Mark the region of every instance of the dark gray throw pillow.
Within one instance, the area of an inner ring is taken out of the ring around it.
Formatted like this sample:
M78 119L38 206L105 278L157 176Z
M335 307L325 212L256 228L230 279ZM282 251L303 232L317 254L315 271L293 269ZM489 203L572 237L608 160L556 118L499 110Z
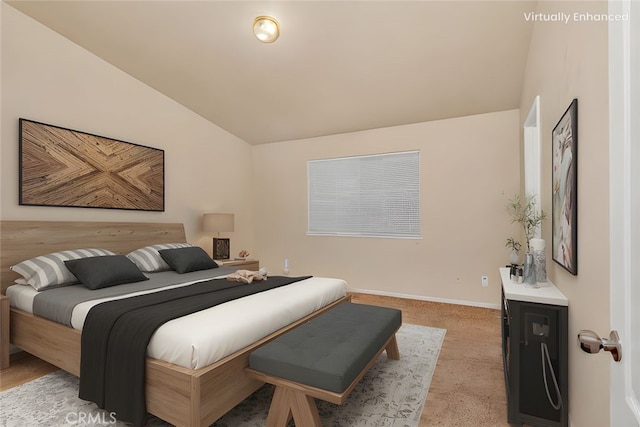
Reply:
M148 280L148 279L138 268L133 262L123 255L115 255L111 256L102 256L90 257L65 261L66 266L78 279L84 285L93 290L122 284Z
M190 247L159 250L160 255L168 265L178 273L186 273L194 271L217 268L218 264L201 248L196 246Z

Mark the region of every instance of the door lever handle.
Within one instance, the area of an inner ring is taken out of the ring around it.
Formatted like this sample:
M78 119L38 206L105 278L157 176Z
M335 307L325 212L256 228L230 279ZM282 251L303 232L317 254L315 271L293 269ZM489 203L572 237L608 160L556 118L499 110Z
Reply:
M619 338L618 332L614 330L610 332L610 335L608 339L599 337L596 333L590 330L581 330L578 335L578 339L581 349L586 352L592 354L597 353L602 349L610 352L615 362L620 362L622 355L622 347Z

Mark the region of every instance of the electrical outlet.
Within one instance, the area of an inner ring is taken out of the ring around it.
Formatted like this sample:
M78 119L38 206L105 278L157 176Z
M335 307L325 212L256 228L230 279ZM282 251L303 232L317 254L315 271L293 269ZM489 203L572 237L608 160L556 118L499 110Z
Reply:
M487 287L488 285L488 277L486 276L482 276L481 279L481 283L483 287Z

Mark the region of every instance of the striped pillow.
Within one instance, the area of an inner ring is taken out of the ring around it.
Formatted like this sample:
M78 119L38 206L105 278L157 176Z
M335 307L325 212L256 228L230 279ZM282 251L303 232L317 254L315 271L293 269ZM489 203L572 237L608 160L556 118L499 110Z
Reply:
M141 271L146 272L154 272L166 270L171 270L170 266L166 263L159 253L159 250L180 248L185 247L191 247L194 245L187 243L169 243L165 244L159 244L143 247L127 254L127 257L132 260Z
M104 249L94 248L86 248L56 252L26 260L10 267L11 270L21 275L24 281L38 291L53 287L73 284L79 281L68 269L63 262L67 260L98 256L115 255L115 253ZM25 283L18 278L17 283Z

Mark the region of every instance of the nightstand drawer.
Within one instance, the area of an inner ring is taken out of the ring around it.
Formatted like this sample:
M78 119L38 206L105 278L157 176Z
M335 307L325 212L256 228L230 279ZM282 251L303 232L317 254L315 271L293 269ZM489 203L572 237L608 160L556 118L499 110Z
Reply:
M238 269L248 270L255 271L259 270L259 260L230 260L228 261L218 261L224 267L234 267Z

